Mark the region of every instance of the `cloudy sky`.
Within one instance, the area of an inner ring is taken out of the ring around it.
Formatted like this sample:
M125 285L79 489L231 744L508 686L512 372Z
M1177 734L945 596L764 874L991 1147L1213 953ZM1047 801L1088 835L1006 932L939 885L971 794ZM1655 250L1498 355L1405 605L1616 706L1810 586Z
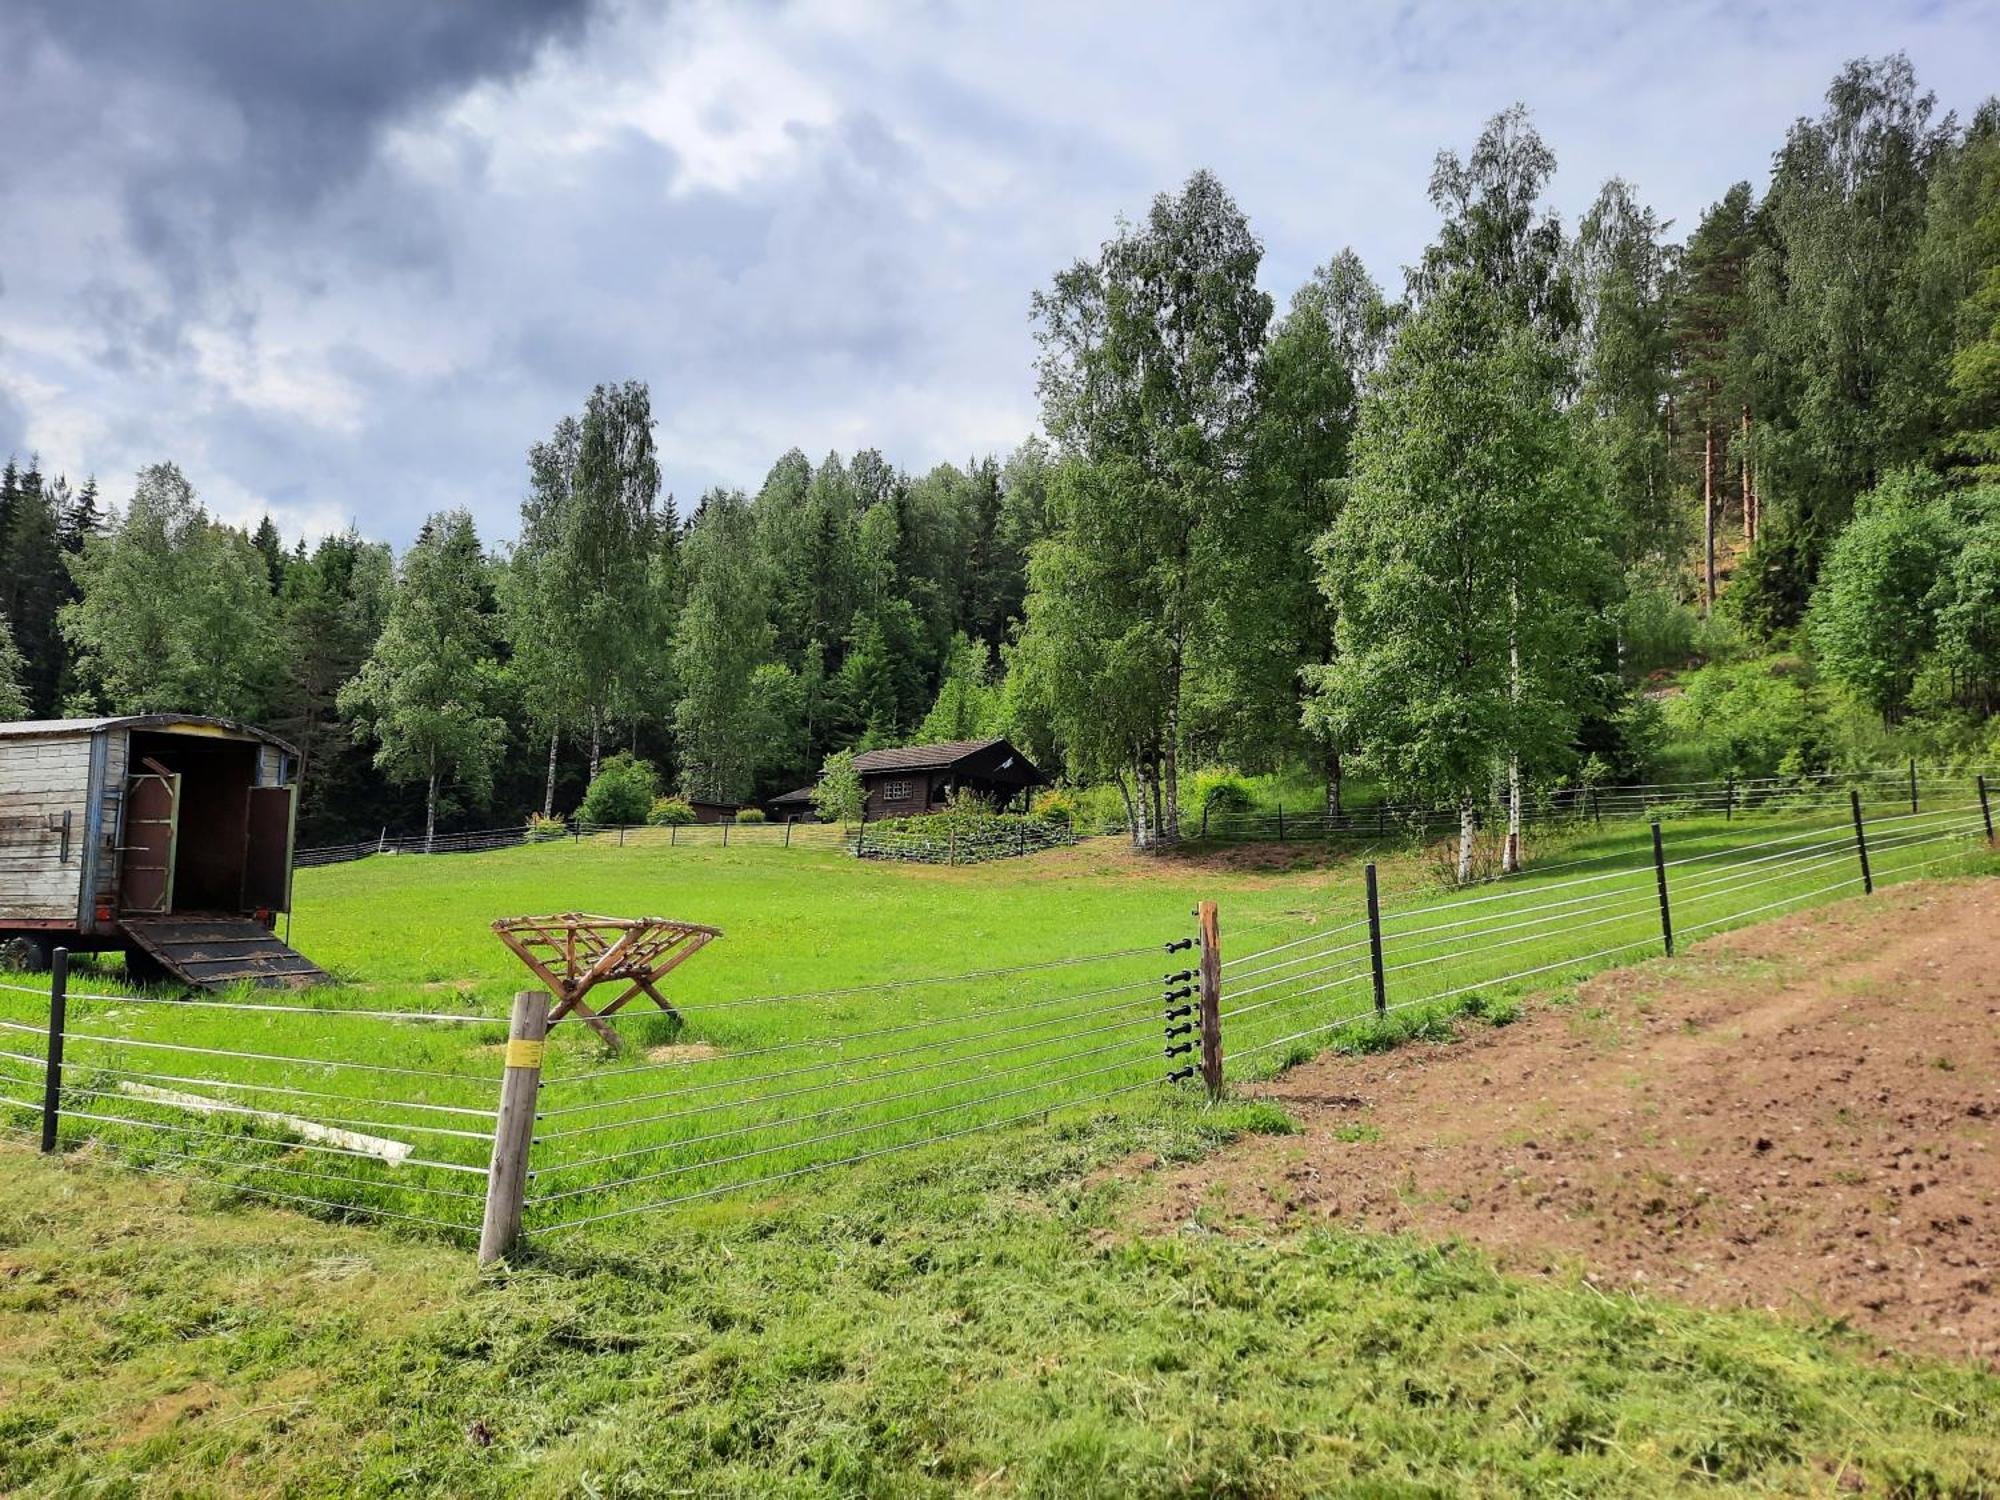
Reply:
M1562 163L1556 197L1571 223L1605 177L1620 173L1684 228L1735 178L1763 179L1772 149L1848 57L1905 49L1942 105L1967 114L2000 80L2000 0L1745 0L1709 5L1018 3L627 3L615 0L4 0L0 24L0 453L38 451L50 472L95 473L116 501L141 463L176 459L219 514L248 521L267 509L289 534L359 525L403 544L428 510L467 504L493 540L512 535L527 447L601 380L650 382L667 482L685 506L711 484L754 486L780 451L876 446L908 469L1010 447L1035 425L1027 301L1033 289L1199 165L1218 171L1266 244L1265 285L1282 301L1314 265L1349 243L1392 285L1433 230L1425 179L1437 148L1468 146L1486 115L1527 102Z

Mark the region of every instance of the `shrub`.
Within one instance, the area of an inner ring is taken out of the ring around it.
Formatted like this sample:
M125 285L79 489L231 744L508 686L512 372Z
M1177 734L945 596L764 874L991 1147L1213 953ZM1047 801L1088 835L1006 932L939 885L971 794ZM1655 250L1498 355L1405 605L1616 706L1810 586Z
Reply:
M1667 723L1683 741L1696 745L1710 774L1733 771L1740 776L1790 775L1825 769L1831 758L1830 729L1823 701L1798 658L1781 656L1725 665L1712 665L1683 677L1685 692L1666 704Z
M1696 613L1681 600L1677 590L1667 580L1646 578L1635 580L1618 613L1624 671L1634 677L1643 677L1657 670L1682 667L1695 652L1699 621Z
M636 758L628 752L619 752L604 760L586 792L578 811L579 817L588 822L607 825L628 825L645 822L658 792L657 774L650 763Z
M1031 805L1034 816L1049 822L1070 826L1075 824L1083 813L1082 800L1075 790L1067 788L1052 788L1036 795Z
M1200 768L1184 782L1183 800L1187 808L1198 818L1204 811L1217 816L1250 811L1254 804L1254 795L1251 783L1232 767L1216 766Z
M767 815L763 810L756 808L743 808L735 815L735 821L739 824L762 824L767 822Z
M696 822L696 812L686 800L673 796L661 796L654 800L647 817L649 823L656 826L685 826Z
M858 774L853 767L853 751L840 751L828 756L812 793L815 810L824 822L852 823L861 817L867 799Z
M531 813L526 822L528 842L542 842L567 836L569 830L565 821L560 818L544 816L538 813Z

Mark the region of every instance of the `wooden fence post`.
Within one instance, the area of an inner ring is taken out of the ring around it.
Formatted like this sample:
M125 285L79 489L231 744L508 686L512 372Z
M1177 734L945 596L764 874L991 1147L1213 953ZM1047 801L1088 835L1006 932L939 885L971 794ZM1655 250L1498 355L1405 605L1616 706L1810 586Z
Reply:
M1986 838L1990 845L1995 839L1994 826L1986 779L1982 773L1976 777L1977 790L1983 818Z
M1379 1017L1386 1015L1386 988L1378 889L1377 866L1372 862L1365 865L1366 899L1375 1008Z
M1917 761L1913 758L1909 762L1910 809L1913 815L1919 812L1919 801Z
M66 992L69 951L66 947L56 947L52 956L50 988L50 1007L46 1048L45 1079L40 1148L45 1154L56 1151L58 1129L66 1021Z
M795 820L792 816L788 816L785 823L784 830L784 847L788 848L790 843L793 824Z
M728 840L729 828L732 820L728 818L721 819L721 846L725 849L728 845Z
M1732 768L1727 774L1725 809L1725 815L1726 821L1732 821L1735 798L1734 773Z
M1661 824L1657 818L1651 821L1651 830L1662 931L1665 954L1670 957L1674 955L1674 942L1670 911L1668 884L1664 857Z
M1873 885L1865 834L1859 789L1851 789L1850 793L1852 814L1857 850L1865 894L1872 894Z
M1281 801L1277 805L1277 827L1278 841L1283 842L1285 837L1284 811Z
M538 990L523 990L514 999L478 1255L481 1267L503 1258L511 1252L520 1236L549 1008L547 994Z
M1220 1010L1221 988L1221 957L1217 903L1212 900L1203 900L1198 908L1201 941L1199 1010L1202 1076L1211 1099L1219 1099L1222 1092L1224 1059Z

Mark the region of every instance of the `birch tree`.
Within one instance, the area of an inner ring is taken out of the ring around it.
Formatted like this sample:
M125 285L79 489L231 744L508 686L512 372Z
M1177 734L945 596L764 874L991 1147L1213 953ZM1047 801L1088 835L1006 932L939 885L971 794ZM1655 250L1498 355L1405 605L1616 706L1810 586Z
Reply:
M0 721L25 719L29 713L28 701L22 684L25 677L25 664L5 615L0 613Z
M459 510L431 515L401 562L385 625L360 673L341 690L338 707L351 720L356 740L376 742L375 764L390 780L424 786L426 845L434 838L442 795L454 787L476 802L487 797L504 738L504 722L489 711L496 680L495 628L487 566L469 512Z
M1470 875L1478 805L1498 768L1549 763L1566 749L1584 697L1589 625L1584 601L1605 564L1597 506L1580 478L1574 435L1548 391L1546 348L1477 277L1464 272L1441 284L1404 329L1362 406L1347 504L1321 544L1321 582L1336 616L1336 656L1311 674L1318 692L1309 719L1356 750L1396 793L1454 804L1460 812L1458 875Z
M660 478L648 389L641 381L594 388L580 420L567 417L530 454L530 492L522 507L522 531L508 596L510 631L523 665L523 681L532 720L551 737L546 799L552 799L557 741L565 724L583 733L589 748L589 776L595 778L608 726L646 696L646 683L659 672L662 639L651 607L653 557L664 527L658 508Z
M1044 420L1064 459L1048 498L1052 534L1036 551L1057 554L1030 576L1091 592L1088 601L1057 601L1031 584L1024 635L1047 635L1052 649L1029 652L1031 662L1095 655L1112 642L1123 673L1116 708L1062 692L1065 743L1102 747L1114 719L1133 779L1149 790L1158 815L1148 821L1162 839L1177 838L1179 757L1190 672L1224 574L1215 564L1234 543L1225 501L1242 479L1256 363L1271 315L1271 299L1255 285L1262 250L1239 209L1213 174L1194 173L1178 195L1157 196L1142 225L1123 227L1094 260L1075 263L1034 299ZM1053 634L1070 618L1090 618L1098 635L1068 642Z
M757 742L761 716L751 690L753 676L772 648L764 572L754 546L755 527L749 503L740 491L717 492L707 495L683 545L688 592L676 626L674 650L681 690L674 721L681 792L691 799L738 800L747 796L763 751Z

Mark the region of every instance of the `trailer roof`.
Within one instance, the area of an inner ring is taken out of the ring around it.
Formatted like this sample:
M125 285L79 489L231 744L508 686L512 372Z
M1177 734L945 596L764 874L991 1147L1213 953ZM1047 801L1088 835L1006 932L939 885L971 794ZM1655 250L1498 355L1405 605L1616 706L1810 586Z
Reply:
M250 739L269 743L293 755L298 754L295 746L272 732L243 722L217 717L175 713L0 722L0 738L53 737L80 736L107 729L179 731L199 735Z

